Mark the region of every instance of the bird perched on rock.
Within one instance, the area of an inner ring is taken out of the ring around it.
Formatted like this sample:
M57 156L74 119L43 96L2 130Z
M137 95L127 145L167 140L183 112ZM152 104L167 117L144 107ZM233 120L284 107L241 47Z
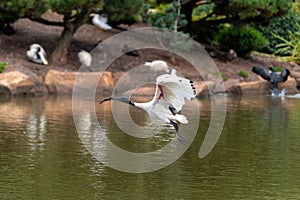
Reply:
M41 64L48 65L48 62L46 58L46 53L42 46L38 44L35 43L35 44L30 45L30 47L28 51L26 53L27 56L29 60L30 60L36 63Z
M92 18L92 23L100 29L103 30L109 30L113 28L111 26L107 24L108 20L107 16L103 15L105 14L100 15L95 13L93 13L90 15L94 18Z
M92 61L92 57L90 53L84 50L82 50L77 54L78 56L78 58L81 64L81 66L88 68L91 66Z
M272 96L277 96L280 94L278 88L278 84L286 81L287 80L289 75L290 75L290 71L287 69L283 69L281 73L279 74L274 71L272 67L269 67L268 70L262 67L253 67L252 70L255 73L259 75L264 79L268 81L272 86L273 90L272 91Z
M152 69L150 70L157 71L164 71L170 74L176 74L176 70L169 67L167 63L165 61L161 60L155 60L151 62L145 62L145 65L150 67Z
M155 94L152 100L148 102L144 103L140 103L131 101L128 97L111 97L101 100L100 103L101 104L106 101L117 100L128 104L145 110L149 115L151 119L158 119L175 127L177 140L182 143L185 142L184 138L179 132L178 126L177 122L184 124L188 123L187 117L179 113L181 110L185 103L185 99L190 100L194 98L196 93L191 81L187 79L178 76L174 74L164 74L157 77L156 82L156 89Z

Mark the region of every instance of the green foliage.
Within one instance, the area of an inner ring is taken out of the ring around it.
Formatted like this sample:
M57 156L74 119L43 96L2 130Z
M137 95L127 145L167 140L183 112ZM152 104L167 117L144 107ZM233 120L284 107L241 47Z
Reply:
M234 12L235 16L242 20L249 18L255 18L257 17L266 19L275 16L273 15L283 14L285 13L291 8L292 4L292 0L242 0L244 1L238 0L229 0L229 6L233 13Z
M213 26L215 25L208 26L208 25L205 27L199 27L199 28L194 30L192 37L199 42L209 44L213 43L215 39L218 32L220 32L220 30L224 28L223 27L222 25Z
M245 21L255 21L269 19L269 18L286 14L290 9L292 5L293 0L219 0L217 1L207 1L203 4L195 4L195 8L193 14L193 20L197 21L200 20L204 20L209 23L210 22L216 24L220 18L224 19L226 20L220 20L219 24L225 21L228 23L239 23Z
M283 70L284 69L278 66L273 66L272 68L274 72L282 72Z
M81 12L82 9L93 9L102 8L103 6L103 1L101 0L68 0L64 1L58 0L44 0L48 6L51 10L61 14L66 15L72 17L76 15Z
M294 32L288 31L289 36L290 34L290 39L288 40L278 35L276 35L274 34L275 37L282 41L282 43L276 45L276 48L278 48L277 52L274 53L284 54L288 54L290 56L283 57L284 60L290 61L294 61L298 63L300 63L300 25L297 25L297 31Z
M256 23L251 25L256 28L258 30L267 38L269 43L268 44L262 51L268 53L275 53L277 50L275 46L280 43L282 42L279 38L274 35L276 35L287 40L291 39L290 38L290 33L289 35L288 31L295 32L297 29L297 25L299 25L300 23L300 18L296 13L291 10L287 15L274 18L270 19L267 24L263 23ZM281 52L281 55L287 55L283 52Z
M7 23L12 23L18 19L24 17L28 15L35 16L39 16L45 12L48 8L48 7L43 0L32 0L24 1L20 0L18 1L14 0L10 0L8 1L0 1L0 27Z
M218 77L222 78L223 81L229 80L228 79L226 76L226 75L219 71L215 71L214 74L215 75Z
M7 65L7 63L5 62L0 62L0 73L2 73L4 69Z
M181 8L177 1L173 1L172 3L166 4L161 4L154 9L151 9L151 5L149 4L144 4L144 9L146 14L143 15L143 19L150 24L155 27L162 28L166 28L177 31L179 28L187 24L187 21L185 20L185 16L184 14L180 14L180 10ZM162 41L167 43L172 47L182 50L188 50L190 49L192 45L192 41L190 40L189 35L179 31L175 34L172 32L165 32Z
M205 4L203 5L199 5L194 8L192 15L193 20L196 21L202 18L206 17L214 11L215 5L216 4Z
M104 12L108 14L110 23L119 23L123 22L126 23L132 23L137 21L142 10L143 6L143 0L104 0Z
M299 16L300 16L300 1L298 0L297 0L293 3L292 10L294 12Z
M253 28L248 26L244 26L238 27L228 26L230 27L224 27L216 36L216 40L219 44L220 48L227 51L231 49L234 49L238 55L243 57L247 57L249 56L251 51L255 50L259 50L263 48L263 47L267 45L267 39L258 31Z
M169 31L165 31L163 34L162 40L161 41L162 43L166 43L166 45L172 48L180 50L190 50L190 49L192 46L192 41L188 35L182 32L178 32L174 33L173 31L167 32Z
M145 21L151 24L152 26L162 28L166 28L174 30L187 24L187 22L185 19L185 15L183 14L178 13L178 9L180 9L180 5L176 2L174 1L173 3L169 4L160 5L159 7L155 9L154 8L152 12L143 15ZM149 5L150 4L146 5L146 9L150 9Z
M249 74L245 71L241 70L238 72L238 76L239 74L240 76L245 78L249 77Z

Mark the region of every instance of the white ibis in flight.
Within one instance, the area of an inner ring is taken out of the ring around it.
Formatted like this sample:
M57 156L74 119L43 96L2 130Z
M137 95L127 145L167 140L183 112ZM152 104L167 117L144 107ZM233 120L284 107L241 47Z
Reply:
M41 64L48 65L48 62L46 58L46 53L42 46L38 44L32 44L29 49L26 53L27 56L29 60L30 60L36 63Z
M112 97L106 98L100 101L101 105L104 101L117 100L145 110L149 115L151 119L157 119L161 120L166 123L173 125L176 131L176 137L180 143L184 143L185 141L183 136L179 133L178 128L178 122L184 124L188 123L187 117L179 113L185 103L185 99L190 100L194 98L196 93L193 85L191 81L185 78L180 77L174 74L164 74L157 77L156 82L156 89L155 94L153 98L150 102L141 103L135 102L124 96L120 97Z
M272 67L269 67L270 72L266 69L262 67L253 67L252 70L255 73L259 75L264 79L268 81L272 86L273 90L272 92L272 96L277 96L280 94L278 88L278 84L286 81L287 80L289 75L290 75L290 71L287 69L283 69L281 73L279 74L274 71Z
M169 67L167 63L165 61L161 60L155 60L151 62L145 62L144 66L148 66L152 69L150 70L157 71L164 71L170 74L175 74L176 72L176 70Z

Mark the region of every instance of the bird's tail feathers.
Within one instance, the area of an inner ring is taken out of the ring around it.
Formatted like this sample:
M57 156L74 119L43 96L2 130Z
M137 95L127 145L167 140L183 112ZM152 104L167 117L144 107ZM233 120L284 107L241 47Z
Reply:
M147 66L151 66L151 62L145 62L145 64L143 65Z
M187 124L188 122L187 118L186 117L186 116L179 114L175 114L177 115L171 115L167 116L172 120L175 120L183 124Z

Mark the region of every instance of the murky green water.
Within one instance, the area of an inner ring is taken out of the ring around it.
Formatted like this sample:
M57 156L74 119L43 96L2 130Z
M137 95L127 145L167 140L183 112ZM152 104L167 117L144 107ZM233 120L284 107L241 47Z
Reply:
M0 199L122 199L300 199L300 99L273 100L269 97L248 97L236 98L228 97L227 102L227 112L226 119L221 136L211 152L203 160L198 157L199 150L204 139L210 119L210 103L209 99L199 101L201 113L199 128L196 138L188 149L180 158L170 165L157 171L137 174L122 172L108 167L93 157L85 147L79 137L75 128L72 113L72 100L67 98L18 98L10 100L1 99L0 107ZM108 138L116 144L133 151L145 151L160 148L174 138L173 129L166 127L155 139L142 141L135 141L121 132L113 121L111 114L110 105L102 106L96 105L98 119ZM131 108L131 115L138 124L144 124L148 119L145 113ZM91 126L86 117L81 123ZM135 161L143 164L143 160Z

